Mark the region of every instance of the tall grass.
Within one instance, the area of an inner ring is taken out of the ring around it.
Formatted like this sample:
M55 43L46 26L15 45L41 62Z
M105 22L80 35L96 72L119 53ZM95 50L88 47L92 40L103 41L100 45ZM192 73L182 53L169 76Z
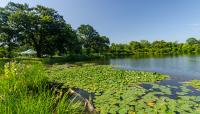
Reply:
M48 85L48 81L46 73L44 71L43 65L39 63L30 65L31 64L27 65L14 62L9 62L11 63L6 63L4 69L4 75L0 77L0 114L54 114L52 113L61 114L73 114L77 113L80 114L83 109L81 107L80 103L76 102L76 103L69 100L68 96L65 94L63 98L58 102L57 98L56 100L56 95L50 91Z

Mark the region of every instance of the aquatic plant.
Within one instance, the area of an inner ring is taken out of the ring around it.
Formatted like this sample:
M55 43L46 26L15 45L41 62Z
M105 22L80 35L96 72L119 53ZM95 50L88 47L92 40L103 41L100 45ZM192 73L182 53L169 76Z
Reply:
M148 90L139 87L135 87L120 89L117 91L113 92L112 89L111 89L107 91L101 95L95 97L94 102L97 109L98 110L103 114L109 113L113 114L115 113L124 114L128 113L133 114L146 114L144 113L151 114L178 114L176 113L184 114L188 114L190 113L195 114L199 114L200 112L200 96L189 96L187 95L188 91L185 87L180 87L183 88L179 91L182 92L181 96L178 92L177 94L177 98L170 98L171 92L171 87L161 86L163 85L151 84L153 85L152 89ZM155 91L155 89L157 90L159 91Z
M149 72L134 71L122 70L113 69L112 66L104 65L96 65L98 66L92 65L84 65L86 66L69 67L71 68L55 67L51 68L48 70L49 74L49 80L54 81L56 81L60 83L64 83L66 87L76 88L80 88L89 92L100 93L106 91L107 89L114 88L118 88L126 86L133 86L138 84L142 82L153 82L165 79L169 76L167 76L162 74Z
M200 80L192 80L187 82L184 84L191 86L195 88L200 89Z
M95 94L93 101L97 111L98 111L102 114L146 114L144 113L151 114L178 114L176 113L185 114L190 114L188 113L196 114L200 114L200 96L188 96L187 93L191 91L187 87L183 86L179 87L180 90L175 93L178 97L172 98L173 94L171 89L179 89L175 86L164 85L160 85L152 83L161 80L166 79L168 76L157 73L136 71L121 70L117 69L113 69L112 66L102 65L87 65L89 64L81 66L71 66L71 67L64 65L59 65L52 67L48 70L49 76L49 80L64 84L64 87L77 88L88 91L88 93L92 93ZM152 86L150 89L146 89L140 86L141 82L142 83L150 84Z

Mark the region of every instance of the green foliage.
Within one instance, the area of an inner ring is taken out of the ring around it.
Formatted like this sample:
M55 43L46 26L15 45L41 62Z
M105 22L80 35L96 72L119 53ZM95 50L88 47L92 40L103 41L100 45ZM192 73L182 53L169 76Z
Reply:
M110 52L113 54L122 55L129 54L127 55L134 54L141 54L139 53L146 54L187 54L200 53L200 43L197 39L193 38L189 38L186 42L186 43L171 42L167 42L163 40L159 41L155 41L151 43L146 40L141 40L140 42L134 41L132 41L128 44L115 44L113 43L110 47Z
M13 49L15 49L20 45L18 45L16 37L17 37L17 33L18 31L12 27L10 23L9 22L9 17L11 14L12 13L8 10L5 9L7 8L0 8L0 39L1 53L4 54L4 57L9 57L13 56ZM10 6L10 4L7 5Z
M109 46L110 42L108 37L104 36L100 36L96 38L95 38L92 43L92 47L95 51L97 53L101 53L106 52L109 48Z
M47 54L52 55L56 48L58 47L55 47L57 38L66 38L58 35L63 35L60 33L64 33L65 25L66 25L64 20L62 16L60 15L53 9L38 5L38 6L31 8L27 7L23 9L20 9L20 7L15 7L17 6L13 3L14 4L9 6L12 7L16 8L11 14L8 18L10 23L12 27L13 28L18 31L18 37L15 38L20 41L19 42L21 45L28 44L33 47L37 52L37 56L40 57L44 54ZM20 5L25 6L25 3Z
M77 30L77 35L81 42L82 42L83 46L86 50L87 55L88 54L91 53L92 49L93 50L97 53L105 51L108 49L110 43L109 38L108 38L105 36L100 36L98 32L90 25L81 25Z
M199 44L200 43L197 39L192 37L193 38L189 38L186 40L186 44L187 43L191 45L195 44Z
M85 61L89 61L102 58L106 58L105 57L104 55L91 54L89 55L83 54L70 54L72 55L68 55L64 57L63 56L57 57L47 58L41 59L44 64L66 64L66 62L70 62Z

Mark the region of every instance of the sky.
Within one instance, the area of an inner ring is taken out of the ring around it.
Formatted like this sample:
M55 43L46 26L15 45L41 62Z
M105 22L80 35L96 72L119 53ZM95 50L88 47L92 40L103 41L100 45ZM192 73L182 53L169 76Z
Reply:
M134 40L134 41L147 40L151 41L160 40L172 41L185 42L186 39L190 37L195 37L200 40L200 0L0 0L0 7L3 7L10 1L18 3L27 3L31 6L42 5L53 8L59 12L59 14L63 15L67 23L71 24L74 29L76 29L82 24L90 24L102 35L109 36L111 43L127 43Z

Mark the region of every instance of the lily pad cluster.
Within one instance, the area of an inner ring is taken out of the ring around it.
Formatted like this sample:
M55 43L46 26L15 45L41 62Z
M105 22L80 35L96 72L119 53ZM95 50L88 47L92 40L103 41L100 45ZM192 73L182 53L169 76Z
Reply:
M195 88L200 89L200 80L191 80L191 81L184 83L187 85L191 86Z
M152 83L152 88L148 90L143 88L135 87L120 89L119 90L114 92L111 90L106 91L106 92L99 96L96 96L94 102L95 100L95 105L99 111L103 114L108 114L106 113L113 114L117 114L115 113L124 114L199 114L200 112L200 96L187 96L188 92L192 92L184 86L179 87L180 91L176 93L177 97L175 98L171 98L172 93L171 89L174 88L178 88L175 86L164 86Z
M57 66L49 70L51 75L49 76L51 81L56 81L63 84L67 87L75 88L79 88L95 94L95 98L92 100L95 106L97 111L98 111L102 114L190 114L188 113L196 114L200 114L200 96L187 96L187 94L190 90L183 86L180 87L181 90L176 93L178 97L174 98L171 98L172 93L171 88L178 88L175 86L164 86L152 83L157 81L166 79L168 76L158 73L135 71L121 70L113 69L112 66L102 65L94 66L96 65L86 65L84 66L74 66L69 68L61 66ZM146 89L140 86L141 82L153 85L151 89Z
M121 88L125 86L131 86L136 85L142 82L153 82L165 79L169 76L158 73L135 71L121 70L113 69L112 66L106 65L85 65L83 66L78 66L66 68L64 68L60 66L52 67L49 71L49 77L51 81L55 81L59 83L64 83L65 87L78 88L88 91L88 92L99 93L109 90L113 88Z

